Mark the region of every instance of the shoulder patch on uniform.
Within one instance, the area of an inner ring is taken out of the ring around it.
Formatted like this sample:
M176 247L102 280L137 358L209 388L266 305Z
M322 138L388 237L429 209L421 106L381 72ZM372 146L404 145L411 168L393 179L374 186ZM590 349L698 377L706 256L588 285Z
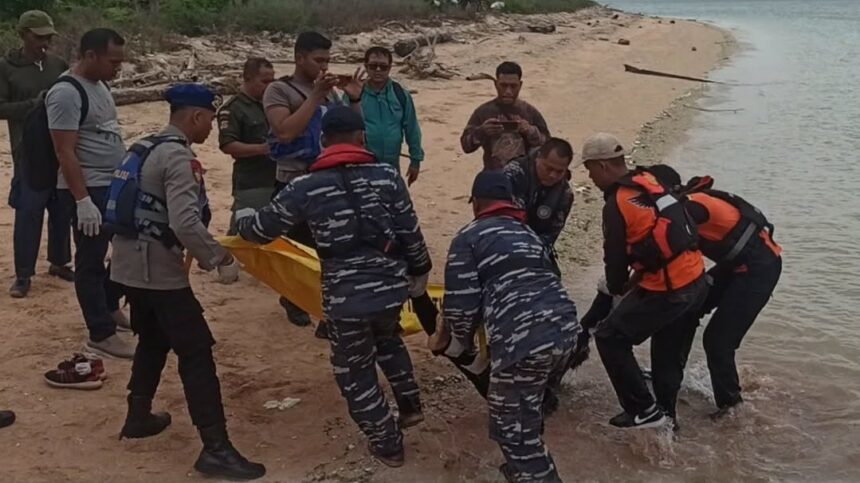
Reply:
M548 219L552 213L552 209L548 206L544 205L540 205L537 210L537 214L538 218L543 219Z

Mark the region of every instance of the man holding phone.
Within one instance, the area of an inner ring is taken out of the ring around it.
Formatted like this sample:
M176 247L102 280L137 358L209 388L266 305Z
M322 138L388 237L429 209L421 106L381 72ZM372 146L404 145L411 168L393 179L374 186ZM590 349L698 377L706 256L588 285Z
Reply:
M525 156L542 145L550 136L549 130L543 117L537 109L526 102L519 99L519 94L523 84L521 66L512 62L504 62L497 67L495 84L497 92L496 98L478 107L471 117L461 137L461 144L465 153L473 153L479 148L483 148L484 153L483 160L485 169L503 169L511 160Z
M363 75L360 68L352 77L338 75L328 72L332 42L324 36L316 32L304 32L297 37L294 49L295 57L295 69L292 75L283 77L269 84L263 96L262 103L269 126L268 141L271 159L276 163L276 182L274 196L293 179L307 173L309 168L321 153L322 118L327 110L342 103L334 90L335 86L344 91L346 100L354 110L361 112L361 93L364 86ZM281 304L286 310L289 320L297 326L306 326L311 324L309 315L285 298L281 298ZM314 248L314 241L307 224L300 224L291 231L289 238ZM318 330L318 336L325 336L325 330Z

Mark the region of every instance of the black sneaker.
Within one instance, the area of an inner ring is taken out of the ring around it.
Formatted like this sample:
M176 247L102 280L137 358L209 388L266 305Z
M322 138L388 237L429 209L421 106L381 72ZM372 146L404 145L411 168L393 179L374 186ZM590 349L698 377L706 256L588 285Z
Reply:
M70 266L51 265L48 270L49 275L56 277L68 282L74 282L75 278L74 270Z
M716 411L710 414L709 416L712 421L717 421L721 419L734 413L734 409L743 403L743 399L738 395L738 399L730 405L726 405L720 408Z
M652 407L642 413L636 415L632 415L626 412L623 412L610 419L609 423L613 426L620 428L634 428L638 429L659 427L665 424L667 419L663 411L654 404Z
M16 278L15 282L12 285L9 290L9 295L13 298L25 298L28 294L31 287L31 282L30 278Z

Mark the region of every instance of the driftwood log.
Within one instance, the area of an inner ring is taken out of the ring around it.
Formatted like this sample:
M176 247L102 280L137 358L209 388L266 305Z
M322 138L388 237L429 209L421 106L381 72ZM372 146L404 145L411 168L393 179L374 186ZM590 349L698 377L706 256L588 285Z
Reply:
M404 58L420 47L428 46L432 44L446 43L454 41L454 38L452 34L448 32L432 32L396 42L394 46L394 52L399 56Z
M544 25L527 25L527 29L529 32L546 34L550 34L556 32L556 25L550 24L546 24Z
M117 106L129 105L148 102L155 102L163 100L165 91L173 84L165 81L165 83L140 87L113 89L112 94ZM238 83L226 81L223 79L215 79L205 83L219 94L224 95L232 95L238 93Z
M725 84L725 83L717 81L700 78L686 76L638 68L627 64L624 64L625 71L635 74L655 76L699 82L708 83Z

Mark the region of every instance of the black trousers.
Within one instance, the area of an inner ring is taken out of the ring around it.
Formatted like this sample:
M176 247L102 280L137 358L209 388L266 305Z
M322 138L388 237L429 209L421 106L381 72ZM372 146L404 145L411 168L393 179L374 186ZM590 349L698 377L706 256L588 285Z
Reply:
M651 407L655 402L631 348L651 338L651 357L653 386L657 404L671 417L675 417L675 407L687 360L698 324L699 316L707 291L707 284L704 276L689 285L671 292L652 292L637 287L627 294L611 314L596 327L595 340L602 361L624 411L630 414L639 414Z
M203 310L190 288L174 290L154 290L125 287L125 293L131 309L131 325L138 338L128 389L133 396L153 398L157 390L168 353L172 350L177 354L179 373L182 381L190 416L194 425L200 428L225 424L225 418L218 378L211 348L215 342L203 314Z
M704 313L708 313L717 308L705 330L703 342L707 358L716 405L720 408L729 407L742 401L740 384L735 359L735 354L745 336L760 312L768 302L780 277L782 269L782 259L772 254L767 247L762 246L757 256L750 256L748 262L738 267L714 267L709 273L714 281L705 304Z

